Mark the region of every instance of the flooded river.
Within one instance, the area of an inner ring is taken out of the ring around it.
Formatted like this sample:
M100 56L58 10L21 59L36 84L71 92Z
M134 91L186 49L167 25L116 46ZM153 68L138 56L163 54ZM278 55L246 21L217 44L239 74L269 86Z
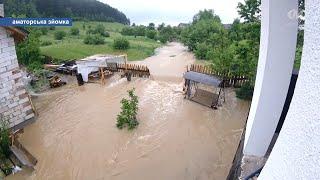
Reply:
M226 102L216 111L184 99L182 92L182 74L185 70L186 65L194 62L194 58L184 47L177 43L172 43L158 50L157 55L151 57L140 63L148 65L153 77L149 79L133 79L130 83L116 75L106 80L105 86L90 83L80 87L76 85L70 85L42 95L34 99L39 115L35 123L27 127L20 139L21 143L38 159L38 163L33 172L24 171L7 179L66 180L85 180L122 179L139 180L143 179L164 180L194 180L225 179L230 167L239 141L241 130L244 124L249 107L249 102L238 100L231 88L226 91ZM130 131L125 129L121 130L116 128L116 118L120 110L120 100L128 95L126 91L134 87L139 98L139 108L138 119L140 123L137 129Z

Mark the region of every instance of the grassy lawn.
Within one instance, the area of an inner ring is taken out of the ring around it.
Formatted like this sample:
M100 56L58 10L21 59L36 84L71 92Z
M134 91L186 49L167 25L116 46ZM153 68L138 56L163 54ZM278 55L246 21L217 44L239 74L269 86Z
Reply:
M129 60L142 60L154 54L154 49L161 46L162 44L150 39L143 37L132 37L126 36L130 43L130 49L124 51L114 50L112 46L114 38L121 36L120 32L124 26L124 25L117 23L91 22L74 22L72 26L78 27L81 33L77 36L71 36L70 31L71 27L58 27L54 30L49 30L48 34L41 36L40 41L49 41L53 44L48 46L43 46L40 48L43 55L51 56L55 59L60 60L67 60L84 58L85 57L96 54L127 54ZM92 29L93 28L98 24L103 24L108 32L109 32L111 37L105 38L105 45L87 45L83 43L83 40L86 35L86 31L90 25ZM60 30L66 31L67 35L63 40L54 40L54 32ZM83 25L85 25L85 30L83 26Z

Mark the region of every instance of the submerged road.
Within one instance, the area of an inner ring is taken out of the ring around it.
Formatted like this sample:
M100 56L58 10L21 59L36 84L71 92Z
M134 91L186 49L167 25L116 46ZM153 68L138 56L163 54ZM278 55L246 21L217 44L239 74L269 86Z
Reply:
M184 99L182 92L182 75L187 65L195 61L193 55L187 51L185 47L178 43L172 43L157 50L156 55L138 63L148 65L152 75L152 79L142 79L134 78L130 83L118 76L109 77L105 86L98 84L89 84L79 87L75 84L71 84L38 97L34 101L39 113L37 121L25 129L25 133L21 136L20 141L39 161L33 172L25 170L7 179L61 180L116 179L122 180L126 179L135 180L147 179L160 180L168 179L183 180L210 180L214 179L218 180L226 178L236 150L249 107L249 102L238 100L232 89L227 90L226 102L216 111ZM139 98L139 109L138 118L140 125L134 131L118 130L115 125L117 115L120 111L120 100L128 95L126 91L134 87Z

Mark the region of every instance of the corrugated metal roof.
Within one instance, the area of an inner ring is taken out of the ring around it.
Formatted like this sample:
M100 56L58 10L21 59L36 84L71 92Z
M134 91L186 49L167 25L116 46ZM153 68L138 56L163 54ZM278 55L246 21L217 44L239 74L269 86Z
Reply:
M200 73L191 71L184 73L184 78L189 80L197 82L208 85L219 87L222 81L218 77L212 76L205 74Z

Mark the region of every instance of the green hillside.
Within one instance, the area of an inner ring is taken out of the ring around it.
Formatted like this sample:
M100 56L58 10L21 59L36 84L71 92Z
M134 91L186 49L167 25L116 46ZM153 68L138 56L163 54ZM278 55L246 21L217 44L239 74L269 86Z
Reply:
M162 45L154 40L143 37L123 36L130 41L130 48L124 51L116 50L112 47L115 38L122 36L120 32L125 25L119 23L115 23L89 22L77 21L79 22L74 22L73 27L79 28L80 32L79 35L71 35L70 32L71 27L58 27L53 30L49 30L47 34L40 37L40 40L42 45L40 48L41 54L52 57L59 61L63 60L78 59L86 57L92 55L101 53L106 54L128 54L128 60L141 60L152 55L154 53L154 49ZM110 37L104 38L106 44L98 45L88 45L83 42L86 35L86 31L90 28L95 28L98 24L101 24L105 27L106 31L110 33ZM58 31L63 31L67 33L66 37L62 40L55 40L54 35ZM53 43L50 45L44 45L44 42L48 42Z

